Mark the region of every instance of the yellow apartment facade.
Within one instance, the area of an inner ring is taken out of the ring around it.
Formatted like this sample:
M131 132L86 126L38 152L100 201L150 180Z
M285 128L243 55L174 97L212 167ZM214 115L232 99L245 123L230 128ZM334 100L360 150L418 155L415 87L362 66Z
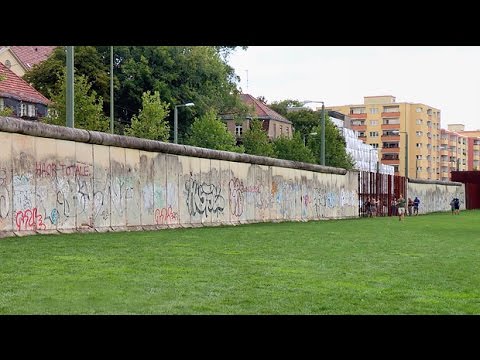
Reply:
M411 178L437 180L441 179L440 169L441 111L435 107L421 103L409 103L405 102L397 103L394 96L387 95L383 96L365 96L363 104L335 106L328 106L327 109L337 111L352 117L352 129L358 131L360 139L378 149L378 155L382 164L391 165L395 168L395 175L407 176Z

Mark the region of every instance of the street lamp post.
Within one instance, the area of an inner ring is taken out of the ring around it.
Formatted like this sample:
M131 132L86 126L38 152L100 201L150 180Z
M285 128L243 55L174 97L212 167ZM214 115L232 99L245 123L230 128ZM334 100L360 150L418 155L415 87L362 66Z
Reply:
M408 178L408 133L404 131L399 131L399 133L401 133L405 134L405 177Z
M66 110L66 126L73 128L74 126L74 46L67 46L66 49Z
M321 117L321 127L322 131L321 138L321 155L320 159L321 161L321 165L325 165L325 110L324 101L305 100L305 101L300 102L304 105L308 103L320 103L322 104Z
M175 105L174 108L174 143L177 144L178 142L178 108L181 107L187 107L194 106L194 103L187 103L185 104Z

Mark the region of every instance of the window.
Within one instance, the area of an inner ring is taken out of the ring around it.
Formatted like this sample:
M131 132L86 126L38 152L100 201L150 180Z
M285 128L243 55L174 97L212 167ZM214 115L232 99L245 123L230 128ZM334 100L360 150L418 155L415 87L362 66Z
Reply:
M400 112L400 110L398 106L390 107L384 106L383 108L383 112L385 113Z
M422 148L422 143L416 143L416 147L418 148Z
M36 115L36 108L34 104L28 104L27 108L28 110L28 116L31 117L35 117Z
M289 127L287 126L285 130L286 132L287 137L289 137Z
M394 169L395 170L393 171L398 173L399 169L399 165L393 165Z
M243 131L243 126L241 125L236 125L235 128L235 135L240 137L241 135L242 137Z
M378 109L379 108L370 108L370 114L377 114L379 112Z
M11 68L11 64L10 60L7 59L5 62L5 66L10 69Z
M0 110L1 112L4 108L4 102L3 98L0 98Z
M422 155L416 155L416 159L421 160L422 160Z
M358 133L358 137L365 137L365 132L363 131L359 132Z
M283 135L283 130L282 125L279 125L280 135L280 136Z
M370 125L378 125L378 120L370 120Z
M416 135L418 136L422 136L423 134L423 132L421 131L416 131Z
M350 114L365 114L366 112L366 111L365 107L360 107L362 108L351 108L350 110Z
M432 115L432 109L428 109L427 112L428 115Z
M380 146L379 145L378 143L371 143L373 144L369 144L374 148L376 149Z
M416 110L417 113L423 112L421 111L423 110L422 107L417 107Z
M20 117L25 116L27 116L27 104L23 103L21 103L20 106Z
M416 124L418 125L422 125L423 124L423 120L421 119L416 119Z
M372 131L374 132L370 132L369 135L371 137L378 137L378 131Z

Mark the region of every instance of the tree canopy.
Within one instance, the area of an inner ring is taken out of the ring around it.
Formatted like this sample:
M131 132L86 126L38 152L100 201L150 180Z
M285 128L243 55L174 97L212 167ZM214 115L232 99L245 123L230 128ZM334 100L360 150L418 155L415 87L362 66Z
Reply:
M243 145L247 154L256 155L262 156L275 157L274 149L272 144L269 140L267 133L262 129L262 122L257 119L253 119L250 123L250 128L246 131L244 133L242 137Z
M169 124L164 120L169 113L168 104L160 100L159 92L155 91L152 95L149 90L142 95L142 107L138 115L133 115L130 126L125 129L125 133L126 135L155 140L167 141L169 137Z
M160 98L172 107L176 105L192 102L196 105L183 112L184 117L179 124L179 135L184 134L193 121L194 117L204 115L211 109L218 113L241 107L237 85L239 78L226 60L235 47L229 46L114 46L114 109L116 122L129 125L133 115L138 115L142 105L142 94L147 91L158 91ZM76 46L74 59L76 75L84 75L92 84L90 88L105 99L104 114L109 116L109 82L110 46ZM58 81L65 65L65 47L58 47L50 58L35 67L25 75L25 79L46 96L50 97L59 93ZM171 129L173 128L173 114L170 112L167 118ZM173 132L169 134L173 139Z
M243 152L243 147L237 147L235 138L228 130L225 124L218 118L216 114L212 109L205 114L195 119L189 131L186 141L188 145L196 146L206 148L219 150L239 152Z
M275 153L278 158L282 159L305 162L310 163L316 163L315 157L310 148L306 147L303 142L303 140L300 133L295 131L292 138L290 139L284 136L282 136L274 140L273 143Z
M74 77L75 81L74 104L74 124L76 128L98 131L107 131L109 128L109 121L102 111L103 101L102 97L97 96L96 91L91 89L91 85L85 76L82 75ZM49 106L50 110L48 115L43 119L47 123L65 126L66 122L66 75L64 71L60 77L56 86L60 89L59 93L51 97L53 104Z

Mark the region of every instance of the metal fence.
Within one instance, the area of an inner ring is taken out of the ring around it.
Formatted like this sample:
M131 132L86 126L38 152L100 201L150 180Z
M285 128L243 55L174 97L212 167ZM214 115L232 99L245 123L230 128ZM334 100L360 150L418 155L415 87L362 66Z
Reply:
M389 216L396 215L396 211L395 200L401 195L406 198L406 178L398 175L390 175L373 172L359 171L359 187L358 191L359 197L359 211L360 217L375 216ZM370 207L365 204L371 203Z

